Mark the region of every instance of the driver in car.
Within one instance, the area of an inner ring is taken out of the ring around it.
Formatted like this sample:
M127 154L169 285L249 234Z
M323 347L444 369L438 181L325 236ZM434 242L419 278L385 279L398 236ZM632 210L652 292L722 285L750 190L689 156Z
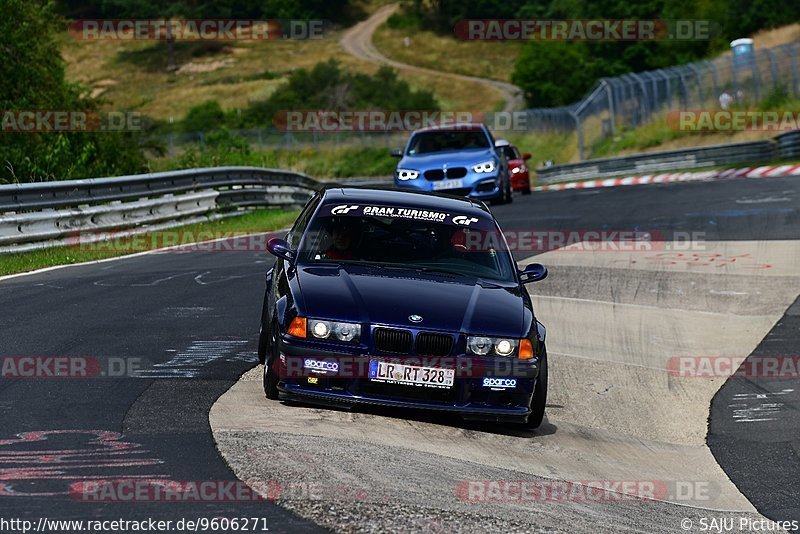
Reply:
M356 224L353 222L345 220L336 221L331 230L332 244L325 253L325 259L342 260L350 260L354 259L354 253L353 249L357 231Z

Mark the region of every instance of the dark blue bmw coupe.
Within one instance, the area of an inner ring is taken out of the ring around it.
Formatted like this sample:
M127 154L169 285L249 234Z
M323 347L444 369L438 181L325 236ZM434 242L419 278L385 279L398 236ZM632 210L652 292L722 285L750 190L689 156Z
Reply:
M466 419L521 423L535 429L543 420L547 391L547 358L544 326L538 322L524 284L543 279L548 271L538 263L519 271L497 223L483 202L437 194L362 188L326 188L310 199L285 239L272 239L267 246L278 262L268 273L258 353L264 365L264 388L267 398L342 407L367 404L454 412Z

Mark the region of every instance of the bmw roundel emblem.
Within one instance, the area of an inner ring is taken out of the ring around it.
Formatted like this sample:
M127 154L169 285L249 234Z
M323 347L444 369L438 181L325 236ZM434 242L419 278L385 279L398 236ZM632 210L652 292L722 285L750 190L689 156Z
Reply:
M423 321L423 317L419 315L415 314L413 314L408 317L410 321L415 323L419 323Z

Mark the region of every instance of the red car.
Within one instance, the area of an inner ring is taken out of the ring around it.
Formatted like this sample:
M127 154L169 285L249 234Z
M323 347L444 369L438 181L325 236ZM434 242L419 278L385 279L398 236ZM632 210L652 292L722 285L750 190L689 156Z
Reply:
M529 170L525 162L532 157L530 153L525 153L521 155L517 147L506 140L498 139L495 145L502 153L507 160L511 179L511 186L513 191L519 191L526 195L531 193Z

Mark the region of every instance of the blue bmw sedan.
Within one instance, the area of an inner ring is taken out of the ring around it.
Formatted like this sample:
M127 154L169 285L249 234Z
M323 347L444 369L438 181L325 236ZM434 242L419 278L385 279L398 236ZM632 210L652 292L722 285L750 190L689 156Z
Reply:
M391 155L401 158L395 171L394 180L397 188L419 191L443 191L452 194L497 203L507 203L512 201L512 191L507 161L497 149L491 133L485 125L477 123L469 123L446 126L439 126L417 130L410 137L405 149L393 151Z
M339 407L352 407L365 404L454 412L463 418L524 424L534 429L543 421L547 392L547 356L544 326L537 321L525 284L546 278L547 269L534 263L519 271L498 225L484 203L448 195L365 188L326 188L317 193L306 205L285 239L271 239L267 248L278 260L268 273L258 353L264 365L263 385L267 398Z

